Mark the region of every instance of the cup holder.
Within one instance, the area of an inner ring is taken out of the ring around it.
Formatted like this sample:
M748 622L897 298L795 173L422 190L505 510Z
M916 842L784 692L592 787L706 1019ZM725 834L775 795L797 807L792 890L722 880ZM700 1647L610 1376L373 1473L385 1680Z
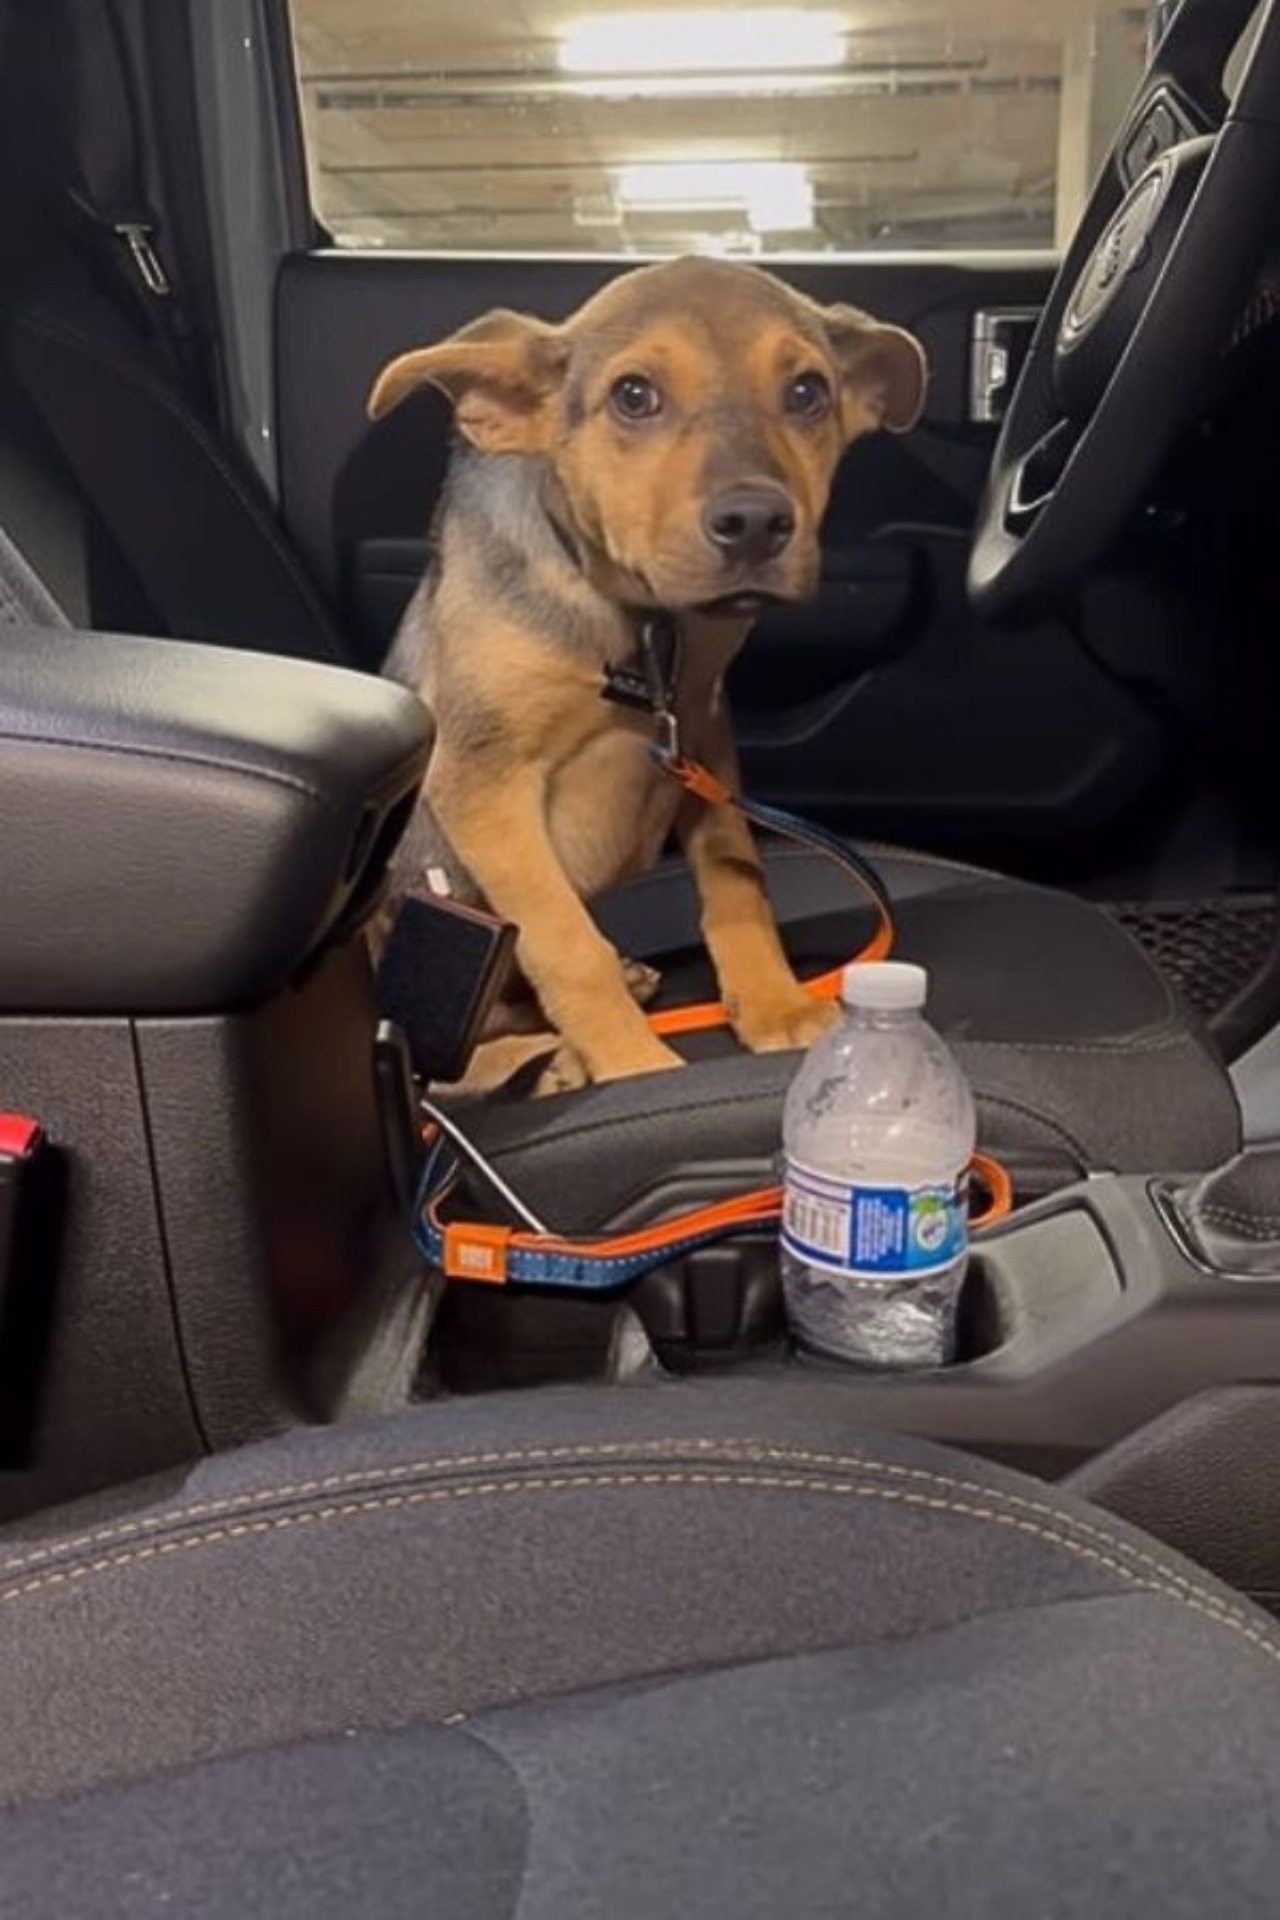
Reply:
M661 1363L670 1371L684 1373L741 1363L770 1350L785 1350L788 1338L777 1246L771 1236L761 1236L726 1246L708 1249L648 1276L629 1297ZM956 1358L947 1370L977 1362L1000 1349L1007 1337L1006 1315L990 1267L979 1250L973 1251L957 1308Z
M992 1356L1004 1345L1008 1336L1007 1316L989 1265L982 1252L975 1250L971 1255L957 1308L956 1351L952 1367L968 1365Z
M462 1287L449 1288L436 1319L419 1392L467 1394L541 1385L628 1380L656 1363L666 1372L680 1375L725 1370L759 1361L783 1362L790 1353L776 1240L765 1234L698 1252L672 1263L618 1294L601 1296ZM956 1360L946 1374L994 1353L1007 1337L1005 1318L988 1263L974 1252L958 1304ZM800 1355L804 1363L839 1372L856 1372L821 1356Z
M786 1326L777 1244L772 1235L758 1235L693 1253L648 1275L633 1288L629 1299L651 1342L657 1359L669 1371L681 1374L738 1363L785 1342Z
M415 1397L426 1398L440 1394L469 1395L542 1386L606 1383L621 1384L653 1368L653 1349L626 1296L596 1297L454 1285L446 1290L432 1330L430 1342L414 1388Z

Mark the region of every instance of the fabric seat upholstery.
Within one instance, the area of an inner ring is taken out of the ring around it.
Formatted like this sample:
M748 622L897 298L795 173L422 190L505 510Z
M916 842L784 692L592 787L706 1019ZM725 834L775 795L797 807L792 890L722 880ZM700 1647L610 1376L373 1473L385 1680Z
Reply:
M428 1407L375 1424L301 1433L7 1532L0 1543L4 1637L0 1901L21 1914L468 1915L864 1914L885 1916L1270 1913L1280 1852L1272 1779L1280 1754L1280 1638L1266 1617L1164 1548L1072 1498L974 1459L855 1431L838 1380L554 1392Z

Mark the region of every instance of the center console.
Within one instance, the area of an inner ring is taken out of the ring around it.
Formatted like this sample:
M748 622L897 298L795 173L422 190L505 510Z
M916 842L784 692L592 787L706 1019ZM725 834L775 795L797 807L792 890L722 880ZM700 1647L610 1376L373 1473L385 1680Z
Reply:
M963 1298L957 1363L929 1374L873 1375L806 1358L787 1341L776 1242L759 1235L692 1254L609 1296L442 1285L417 1256L409 1228L419 1149L413 1088L396 1032L381 1026L365 935L393 848L415 803L429 746L426 713L406 692L366 677L192 646L17 628L6 633L0 725L0 1107L16 1117L0 1127L0 1517L21 1513L296 1425L382 1411L414 1398L561 1382L654 1380L702 1370L839 1379L854 1427L904 1430L1080 1484L1219 1568L1246 1550L1250 1591L1280 1584L1280 1296L1280 1151L1248 1153L1206 1179L1098 1176L1030 1200L1003 1226L977 1236ZM789 1060L718 1062L715 1118L692 1097L680 1147L657 1111L630 1114L596 1178L598 1130L582 1122L576 1160L537 1109L507 1110L563 1221L595 1203L599 1229L636 1229L760 1183ZM653 1180L643 1168L707 1137L720 1158ZM19 1163L24 1114L44 1128L39 1182L30 1186Z
M1205 1178L1097 1176L1019 1210L1006 1224L976 1236L962 1300L957 1359L950 1367L923 1373L872 1373L807 1356L786 1338L776 1247L766 1236L706 1250L651 1276L620 1299L519 1298L465 1287L450 1290L433 1328L431 1380L438 1389L468 1391L586 1375L625 1381L655 1370L840 1379L854 1427L912 1432L1076 1485L1262 1597L1280 1599L1280 1150L1255 1149ZM633 1208L616 1226L635 1227L735 1185L732 1167L709 1165L689 1171L688 1189Z

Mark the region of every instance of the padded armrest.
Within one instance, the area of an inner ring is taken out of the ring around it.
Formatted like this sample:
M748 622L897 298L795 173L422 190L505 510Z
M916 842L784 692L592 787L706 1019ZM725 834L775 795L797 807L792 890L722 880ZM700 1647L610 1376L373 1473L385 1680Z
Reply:
M386 860L410 815L430 744L428 715L416 698L383 680L337 669L187 643L21 627L0 629L0 1012L148 1013L216 1011L248 1003L277 988L317 951L357 925L376 901Z

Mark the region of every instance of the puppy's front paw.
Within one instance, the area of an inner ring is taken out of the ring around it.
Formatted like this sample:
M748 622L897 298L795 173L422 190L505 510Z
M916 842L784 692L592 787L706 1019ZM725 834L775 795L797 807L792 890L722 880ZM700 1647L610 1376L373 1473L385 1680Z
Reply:
M611 1050L606 1058L598 1059L589 1070L578 1051L563 1043L547 1062L534 1086L534 1098L577 1090L586 1085L670 1070L684 1065L682 1058L655 1037L631 1047Z
M658 970L644 963L624 958L621 962L623 974L629 992L634 1000L643 1008L649 1006L659 991L662 977Z
M732 1021L738 1038L753 1052L769 1052L807 1049L836 1022L839 1010L836 1002L817 999L800 990L795 998L739 1006Z
M532 1089L533 1098L540 1098L575 1091L588 1084L590 1077L580 1056L569 1046L561 1044L545 1064Z

